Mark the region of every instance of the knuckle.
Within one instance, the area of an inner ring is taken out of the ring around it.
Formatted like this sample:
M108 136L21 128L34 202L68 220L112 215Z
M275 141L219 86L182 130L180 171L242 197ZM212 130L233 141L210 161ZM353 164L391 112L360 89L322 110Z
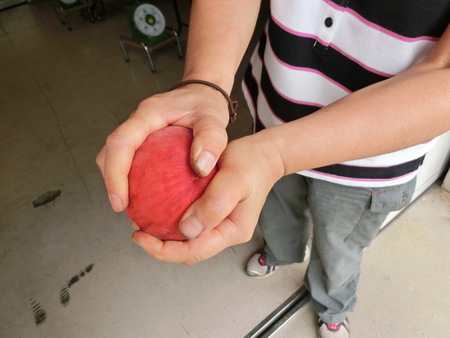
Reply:
M99 168L103 167L103 155L104 154L101 153L97 154L96 159L96 163Z
M154 97L152 96L149 97L141 101L137 104L137 110L139 110L146 106L148 104L153 102L154 101Z
M241 232L239 238L239 243L237 244L242 244L248 242L252 239L253 233L254 232L248 231L243 231L245 232Z
M164 255L161 253L161 249L154 249L146 247L143 247L146 252L151 256L156 259L160 261L165 261Z
M119 131L115 131L109 135L106 140L105 147L106 152L110 151L113 152L118 151L116 150L122 151L126 151L128 152L133 150L133 145L134 141L133 139L133 135L124 135L119 132Z
M253 231L249 231L244 227L237 227L233 230L235 230L232 236L235 240L234 242L237 244L241 244L249 242L252 239L253 235Z
M193 258L189 258L182 262L182 264L188 266L192 266L198 263L199 261Z
M208 223L212 223L213 225L217 225L223 218L224 208L225 210L225 204L223 200L219 197L209 196L204 201L204 203L202 207L202 212L205 216L207 219Z
M201 133L201 137L208 139L208 147L213 147L224 148L228 142L228 135L225 128L214 118L207 117L199 115L196 120L196 127L194 131L195 136L200 135Z
M121 146L127 143L125 138L116 131L114 131L114 132L107 136L106 143L106 147L109 148L116 148Z
M152 107L158 107L160 101L163 96L162 94L155 94L145 99L138 103L136 108L135 112L139 114L140 112L147 111L147 107L151 106Z

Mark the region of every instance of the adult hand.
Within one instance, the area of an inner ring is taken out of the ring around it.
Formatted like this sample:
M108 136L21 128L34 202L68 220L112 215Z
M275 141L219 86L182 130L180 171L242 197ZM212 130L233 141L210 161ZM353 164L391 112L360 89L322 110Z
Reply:
M230 142L218 163L219 170L200 199L195 202L185 213L180 223L180 231L187 237L192 239L185 241L162 241L143 231L136 231L133 235L133 239L150 255L160 260L164 261L191 265L209 258L230 246L246 242L251 238L266 197L272 186L283 174L283 164L275 149L270 146L263 146L258 142L259 136L255 134Z
M206 176L211 171L227 144L226 128L229 118L227 103L221 93L214 89L204 85L190 84L170 92L153 96L141 102L136 110L128 119L109 135L104 146L97 156L96 160L104 178L105 184L112 207L116 211L124 211L128 205L128 175L135 152L144 141L149 134L168 125L175 125L193 128L194 139L191 150L191 161L194 169L200 176Z

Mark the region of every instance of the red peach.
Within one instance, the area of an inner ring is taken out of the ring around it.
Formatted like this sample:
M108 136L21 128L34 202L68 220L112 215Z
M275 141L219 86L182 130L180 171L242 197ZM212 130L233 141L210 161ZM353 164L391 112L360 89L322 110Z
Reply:
M128 177L129 183L129 205L126 210L128 217L136 223L140 229L162 240L174 240L178 241L187 239L179 231L178 225L182 216L191 204L203 194L207 186L217 172L217 167L206 177L200 177L195 173L190 164L190 150L193 138L192 129L176 126L169 126L150 134L136 152L132 164Z

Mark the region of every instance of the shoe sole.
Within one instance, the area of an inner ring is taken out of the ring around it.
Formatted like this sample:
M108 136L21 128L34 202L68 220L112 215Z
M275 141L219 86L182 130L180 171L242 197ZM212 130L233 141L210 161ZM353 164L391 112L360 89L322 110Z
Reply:
M245 269L244 268L245 274L249 277L251 277L257 279L262 279L268 277L272 275L277 271L275 270L269 273L262 275L258 275L260 274L253 273Z
M250 272L245 271L246 275L249 277L251 277L257 279L262 279L267 277L271 274L266 274L261 276L261 275L249 273Z

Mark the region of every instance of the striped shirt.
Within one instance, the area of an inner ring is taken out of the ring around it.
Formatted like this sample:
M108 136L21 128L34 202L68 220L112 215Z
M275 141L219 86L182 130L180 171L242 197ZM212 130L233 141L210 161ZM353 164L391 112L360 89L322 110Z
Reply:
M255 131L299 119L359 89L394 76L424 59L443 33L450 21L450 0L272 0L271 5L271 14L264 32L252 56L243 81L243 90L251 113L255 121ZM392 153L299 172L303 175L345 185L371 187L395 185L407 182L414 177L426 154L436 142L432 141Z

